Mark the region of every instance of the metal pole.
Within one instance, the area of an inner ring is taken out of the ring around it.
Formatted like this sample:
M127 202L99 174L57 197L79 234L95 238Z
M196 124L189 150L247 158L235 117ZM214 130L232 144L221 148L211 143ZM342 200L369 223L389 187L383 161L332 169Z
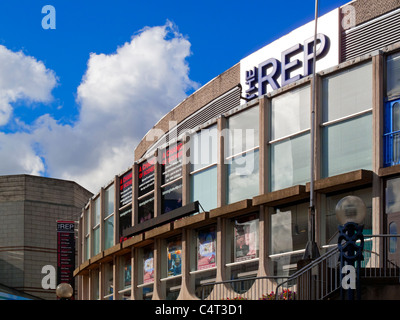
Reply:
M308 258L313 259L319 256L318 249L315 242L315 215L314 192L314 150L315 128L315 111L316 89L316 83L315 79L316 75L316 63L317 33L318 11L318 0L315 0L315 25L314 34L313 53L313 57L312 98L311 122L310 126L311 136L310 156L311 154L310 187L310 200L308 216L309 220L308 226L309 230L308 235L308 242L304 256L304 259Z

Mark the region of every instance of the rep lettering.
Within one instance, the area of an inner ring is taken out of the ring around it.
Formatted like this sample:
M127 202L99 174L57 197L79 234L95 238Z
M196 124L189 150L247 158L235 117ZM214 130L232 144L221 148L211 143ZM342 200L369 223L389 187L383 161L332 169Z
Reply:
M270 58L264 61L250 70L245 71L245 82L248 87L246 91L246 98L251 99L262 95L266 94L269 86L272 90L276 90L280 88L310 75L313 71L314 47L314 36L305 40L303 44L298 43L287 49L281 53L281 60L274 58ZM317 36L317 43L316 60L323 58L329 50L329 38L320 32ZM302 57L302 60L295 58Z

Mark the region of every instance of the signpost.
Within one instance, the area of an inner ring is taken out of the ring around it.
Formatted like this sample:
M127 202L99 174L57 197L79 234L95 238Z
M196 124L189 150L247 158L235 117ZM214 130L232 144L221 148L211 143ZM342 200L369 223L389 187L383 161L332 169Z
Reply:
M69 283L74 289L74 280L73 273L75 266L75 225L74 221L57 221L57 286L61 283Z

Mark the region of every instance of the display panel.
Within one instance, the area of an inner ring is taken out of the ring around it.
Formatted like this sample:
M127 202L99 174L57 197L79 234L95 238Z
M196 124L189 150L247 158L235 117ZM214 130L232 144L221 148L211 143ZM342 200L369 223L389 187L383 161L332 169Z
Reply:
M138 169L138 189L139 187L138 195L139 197L144 195L154 190L154 172L156 159L154 157L150 159L139 164Z
M167 275L168 277L180 275L181 273L181 267L182 259L181 261L182 248L182 244L181 239L175 238L177 239L169 240L167 243Z
M216 266L216 230L215 226L199 230L197 236L197 270L202 270L212 268Z
M132 202L132 170L130 170L122 176L120 178L120 187L119 192L120 196L119 205L120 208Z
M259 250L258 239L258 228L259 220L257 214L253 214L244 217L238 218L234 220L234 241L233 246L234 262L244 261L258 257Z

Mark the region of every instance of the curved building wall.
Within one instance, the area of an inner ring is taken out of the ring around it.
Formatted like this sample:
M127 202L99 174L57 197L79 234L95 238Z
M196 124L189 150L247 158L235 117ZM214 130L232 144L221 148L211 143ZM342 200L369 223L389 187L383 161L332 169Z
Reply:
M383 233L394 220L387 210L398 202L395 197L389 201L385 195L396 186L399 173L395 120L387 118L390 111L395 115L400 71L400 43L389 42L379 48L319 71L314 82L311 75L296 79L288 84L250 99L240 78L241 64L236 65L210 82L176 107L153 127L135 150L135 161L131 168L113 178L82 210L79 235L79 267L74 271L79 280L79 299L221 299L243 296L254 300L274 290L279 277L285 277L297 270L297 263L303 259L309 233L308 213L310 198L311 156L314 160L315 224L315 238L321 253L336 241L337 222L335 216L335 204L346 195L358 195L368 207L364 228L366 235ZM312 92L313 84L316 88L315 135L311 134ZM337 52L341 52L343 42L339 42ZM314 150L309 149L314 136ZM388 120L395 123L388 128Z

